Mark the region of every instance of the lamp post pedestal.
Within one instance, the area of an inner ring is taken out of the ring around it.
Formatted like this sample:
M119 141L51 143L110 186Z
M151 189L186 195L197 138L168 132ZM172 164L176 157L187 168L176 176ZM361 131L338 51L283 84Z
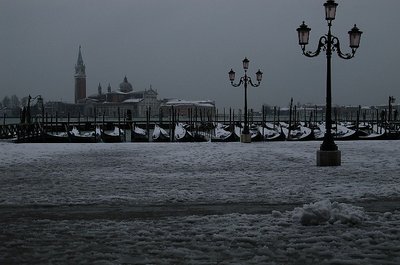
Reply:
M247 133L243 133L240 135L240 139L241 143L251 143L251 134L249 133L245 134Z
M340 166L341 164L341 152L340 150L326 151L322 150L318 150L317 153L317 166Z

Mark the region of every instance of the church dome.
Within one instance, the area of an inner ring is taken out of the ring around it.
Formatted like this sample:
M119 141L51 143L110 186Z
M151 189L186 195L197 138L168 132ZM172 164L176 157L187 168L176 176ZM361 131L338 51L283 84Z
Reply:
M119 87L121 92L125 92L125 93L133 91L133 86L128 81L126 76L125 76L123 81L124 82L120 83Z

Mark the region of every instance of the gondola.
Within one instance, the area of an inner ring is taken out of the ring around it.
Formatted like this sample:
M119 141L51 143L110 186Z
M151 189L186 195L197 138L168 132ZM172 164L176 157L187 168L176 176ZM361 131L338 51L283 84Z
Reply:
M346 127L338 124L332 129L332 133L335 140L344 141L353 140L357 140L359 139L359 135L356 130L349 129Z
M94 131L85 132L83 133L78 131L76 127L72 127L74 128L70 131L67 131L68 136L71 143L95 143L100 141L101 139L100 135Z
M149 142L149 139L146 130L143 129L139 127L135 126L134 127L131 132L131 141L134 142Z
M176 142L195 142L195 140L193 136L189 131L185 129L183 124L181 123L177 123L175 127L174 137Z
M397 131L389 131L391 132L386 132L385 135L385 140L399 140L400 138L400 133Z
M286 139L286 137L283 131L281 126L277 125L273 126L275 125L269 123L265 123L264 126L260 127L259 128L260 133L264 136L264 141L285 141Z
M40 139L40 142L47 143L66 143L70 142L70 138L69 138L67 133L65 132L57 133L47 132L43 132L43 134Z
M218 137L213 137L211 138L211 142L237 142L241 139L233 132L229 132L229 134L227 135L220 135L218 139Z
M343 141L356 140L360 139L360 132L350 129L345 126L341 125L337 124L339 125L334 125L331 131L334 138L334 140ZM319 128L314 130L315 139L318 140L323 140L325 135L325 131L326 131L324 122L317 127Z
M217 124L216 128L215 129L215 137L214 135L211 139L211 142L237 142L241 139L240 138L235 132L233 132L226 130L222 124Z
M252 124L249 129L251 136L251 142L257 142L264 141L264 137L259 130L259 127L256 125Z
M269 136L265 138L265 141L285 141L286 139L286 138L285 134L281 131L281 132L272 136Z
M12 139L12 142L17 143L68 143L71 141L70 140L67 133L55 133L41 132L40 134L22 138L16 138Z
M194 133L192 133L194 140L194 142L206 142L208 141L207 137L203 134L196 132Z
M315 139L314 132L313 130L307 127L303 126L299 126L295 128L291 130L290 129L290 134L288 129L284 129L286 130L286 140L289 141L308 141L313 140Z
M365 136L359 136L359 139L362 140L387 140L387 136L386 133L380 133L382 134L376 133L373 133L369 134Z
M272 134L266 135L264 139L266 140L264 141L285 141L286 139L286 137L281 128L280 132L276 132Z
M102 141L106 143L112 143L123 142L123 140L124 132L120 129L117 127L115 127L114 131L108 131L100 130L101 138Z
M359 136L359 139L362 140L398 140L400 139L400 135L398 132L394 131L389 131L382 127L379 127L375 125L373 126L372 127L372 132L367 135L363 136Z
M358 140L359 138L359 137L356 131L352 130L343 134L335 133L333 135L335 140L341 141Z
M237 142L241 139L233 132L228 132L228 134L226 135L221 135L218 137L215 136L211 138L211 142Z
M168 133L162 128L159 125L155 124L154 129L152 136L152 141L155 142L170 142L170 137Z

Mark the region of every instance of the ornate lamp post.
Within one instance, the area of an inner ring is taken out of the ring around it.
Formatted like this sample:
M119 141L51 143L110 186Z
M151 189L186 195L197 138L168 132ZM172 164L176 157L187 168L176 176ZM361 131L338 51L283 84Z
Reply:
M251 136L249 130L247 109L247 87L249 83L252 87L257 87L259 86L262 79L262 74L263 74L259 69L256 73L256 76L257 84L254 84L251 79L247 74L247 72L249 65L249 61L246 57L242 62L243 62L243 68L245 72L245 75L241 77L239 83L235 84L234 82L235 78L235 72L231 69L229 72L229 78L231 82L231 86L238 87L242 84L244 84L245 93L244 96L244 127L240 139L241 137L241 142L246 143L250 143L251 141Z
M39 110L41 111L42 123L44 123L44 104L43 99L41 95L38 95L37 98L37 102Z
M29 125L31 122L31 105L30 107L31 101L32 101L36 99L37 100L37 104L39 108L41 111L42 118L42 122L44 122L44 108L43 99L41 95L38 95L32 98L30 94L29 93L28 99L26 115L26 120Z
M362 32L355 25L349 32L351 53L342 53L340 47L340 43L338 38L332 35L331 30L332 22L335 18L336 13L336 9L338 5L334 0L327 0L324 5L325 9L325 16L328 23L328 33L320 38L316 52L306 51L305 47L308 43L311 29L303 22L297 30L298 34L299 44L301 47L304 55L308 57L314 57L320 54L321 50L326 52L327 64L326 91L326 129L323 142L318 152L317 150L317 166L339 166L341 163L341 154L337 146L334 142L334 139L331 131L332 127L331 112L332 99L331 98L331 57L333 52L336 51L339 57L343 59L349 59L353 58L359 45Z
M390 126L390 123L392 119L392 104L395 103L395 98L393 96L389 96L389 103L388 101L389 105L388 103L389 108L388 113L388 123L389 123L388 125Z

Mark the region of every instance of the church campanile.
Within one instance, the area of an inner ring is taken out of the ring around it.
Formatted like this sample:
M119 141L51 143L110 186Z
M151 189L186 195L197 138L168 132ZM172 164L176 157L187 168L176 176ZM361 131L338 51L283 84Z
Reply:
M75 103L78 103L86 98L86 79L85 66L83 62L81 51L81 46L79 46L79 51L77 63L75 66L75 76L74 74L75 80Z

